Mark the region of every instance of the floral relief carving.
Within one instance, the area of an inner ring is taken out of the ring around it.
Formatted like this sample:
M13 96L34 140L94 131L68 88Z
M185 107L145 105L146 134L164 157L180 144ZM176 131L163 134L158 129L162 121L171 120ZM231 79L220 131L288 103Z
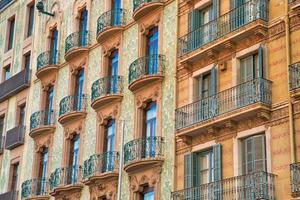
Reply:
M136 104L137 108L144 109L149 101L154 101L152 102L160 100L161 96L161 91L159 87L155 87L157 88L154 88L153 92L151 93L147 96L138 95L136 99Z
M55 80L53 77L53 79L42 82L41 85L42 91L44 91L44 92L49 90L49 88L55 85Z
M87 58L86 56L82 58L78 63L74 64L70 64L70 71L72 75L77 75L78 71L86 66L87 62Z
M114 200L116 199L117 187L117 181L97 181L90 185L89 188L90 194L90 198L91 200L96 199L100 198L98 197L104 197L104 195L107 199Z
M65 131L65 139L70 140L72 139L74 135L79 134L81 133L82 129L82 123L78 123L75 127L71 128L73 127L66 127L64 133Z
M161 14L156 14L158 15L155 15L153 19L143 23L140 23L139 31L142 35L146 35L148 34L150 29L153 27L158 26L161 19Z
M43 138L35 139L34 144L34 148L36 153L38 153L42 152L44 147L45 147L49 148L52 144L53 140L52 134L47 135L49 136Z
M99 111L97 113L97 121L98 121L100 125L105 126L107 124L108 120L112 118L113 119L118 119L120 114L120 110L119 112L120 107L117 105L115 106L114 106L112 110L111 111L111 112L104 114L103 112Z
M102 51L104 57L109 57L114 50L119 49L120 44L121 42L120 43L120 38L117 39L117 40L111 43L104 45L103 44Z

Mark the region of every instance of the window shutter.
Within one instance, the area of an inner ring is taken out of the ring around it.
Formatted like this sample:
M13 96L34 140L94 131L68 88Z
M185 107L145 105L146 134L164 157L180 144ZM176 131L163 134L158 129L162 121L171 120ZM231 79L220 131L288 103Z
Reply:
M198 83L197 81L198 86L197 84L198 89L197 87L198 91L198 95L196 101L197 99L197 101L202 99L202 89L203 75L201 74L198 78Z
M200 166L198 160L198 155L197 153L193 153L192 156L192 172L193 178L192 187L196 187L200 185L200 181L199 183L200 177L199 179L200 173Z
M189 18L188 21L189 19L188 26L188 31L190 32L195 30L200 27L201 23L201 13L200 11L195 9L196 10L193 10L189 13L188 18Z
M213 17L214 15L213 19L215 19L219 17L219 0L213 0Z
M192 154L188 154L184 156L184 187L185 189L193 187L192 186Z
M221 146L222 145L218 144L214 146L213 147L214 163L214 181L218 181L221 180L221 169L222 171L221 166L222 165L221 158Z
M261 45L258 50L258 76L259 78L263 78L264 77L264 73L263 66L264 68L264 63L263 56L264 58L263 52L263 48Z
M210 91L210 96L213 95L215 95L217 92L217 70L215 65L211 70L211 76Z

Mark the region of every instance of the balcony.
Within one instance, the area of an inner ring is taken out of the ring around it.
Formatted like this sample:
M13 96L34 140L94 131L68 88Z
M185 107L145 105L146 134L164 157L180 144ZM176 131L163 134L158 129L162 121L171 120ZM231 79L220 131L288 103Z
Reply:
M300 0L289 0L289 5L291 9L292 10L296 12L298 14L300 14Z
M37 200L35 199L42 200L46 200L50 199L50 196L48 194L48 190L49 184L46 178L39 178L37 179L26 180L26 181L22 183L22 188L21 197L22 199L31 200Z
M86 95L76 96L72 95L64 97L60 102L60 106L59 115L58 121L62 124L64 124L73 120L78 119L84 118L86 115L86 111L87 99Z
M5 145L5 136L0 135L0 155L3 153Z
M92 100L91 107L95 110L112 102L119 101L121 101L123 97L123 92L124 88L123 83L123 77L121 76L110 76L102 78L101 78L95 81L92 86L91 91L92 89L92 93L91 102Z
M32 114L30 118L30 131L29 135L33 138L41 135L44 133L50 132L54 132L55 128L55 112L52 110L41 110L43 111L38 111Z
M12 2L14 1L12 0L0 0L0 11ZM1 197L0 199L1 200Z
M153 137L142 138L133 140L129 142L124 145L124 170L128 173L129 173L136 170L145 168L146 167L150 167L156 165L162 165L164 158L163 148L164 144L164 139L163 137L155 136L151 136Z
M172 200L199 200L197 199L206 200L216 199L229 200L253 200L262 199L275 200L275 175L265 172L257 172L255 173L249 174L230 178L219 181L213 182L206 184L201 185L198 187L194 187L174 192L172 192L171 197Z
M295 63L289 66L289 85L290 93L291 91L293 97L299 97L300 95L300 62L296 63Z
M129 68L129 84L128 88L133 92L134 92L148 84L153 83L157 81L162 81L163 77L164 77L164 73L166 61L166 57L163 55L149 55L151 56L147 56L139 58L132 63L131 64Z
M6 138L5 148L9 150L11 150L19 146L24 144L25 126L20 125L16 127L7 131Z
M90 40L90 35L89 31L85 31L87 32L75 32L71 34L66 38L65 43L65 59L67 62L74 58L78 57L77 56L86 52L89 50Z
M82 171L84 183L87 185L100 181L107 181L113 179L117 180L118 178L119 162L119 153L117 152L104 152L106 153L92 155L88 160L84 161L84 166Z
M25 69L20 72L16 74L9 79L5 81L0 84L0 102L2 102L7 99L25 89L29 87L30 83L30 70L27 70Z
M238 85L209 97L195 102L177 109L176 110L175 124L177 131L180 135L188 133L191 134L196 132L198 133L213 125L221 127L227 120L240 121L247 117L256 116L260 113L269 112L271 104L271 99L272 95L271 90L271 82L262 78L258 78Z
M57 195L64 192L66 193L70 193L78 191L81 191L83 187L83 183L80 183L81 179L81 167L79 166L71 166L67 167L54 169L56 170L50 175L49 182L50 195L55 197Z
M292 195L294 198L299 197L300 197L300 163L294 163L290 165L290 175L291 187L291 191Z
M163 0L133 0L133 19L136 21L142 17L146 15L150 12L162 6L163 6L164 3Z
M125 19L126 10L122 9L113 9L115 10L111 10L104 13L98 18L97 23L97 41L100 43L104 41L110 36L119 32L123 30L126 24L126 17Z
M17 200L17 195L18 197L17 191L12 191L8 192L0 194L0 200Z
M37 75L38 79L41 79L46 76L49 76L49 74L55 74L55 73L58 69L59 59L59 55L58 51L48 51L41 53L37 58L37 66L36 77Z
M242 40L254 34L259 35L265 35L267 29L268 13L268 0L250 0L244 4L213 20L201 26L197 29L183 36L178 39L178 53L181 58L181 62L192 62L204 56L204 54L208 48L216 52L227 48L228 44L233 44Z

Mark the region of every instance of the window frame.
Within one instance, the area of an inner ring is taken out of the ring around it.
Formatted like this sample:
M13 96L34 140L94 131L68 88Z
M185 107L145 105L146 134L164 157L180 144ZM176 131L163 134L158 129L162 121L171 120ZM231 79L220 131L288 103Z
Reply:
M8 19L7 24L8 24L7 27L8 28L7 30L6 45L7 43L6 47L6 51L9 51L13 49L14 45L15 32L16 26L16 16L14 15Z
M34 32L34 23L35 19L34 21L35 13L35 5L34 1L28 4L27 5L27 16L26 20L27 24L26 22L25 38L28 38L32 36Z

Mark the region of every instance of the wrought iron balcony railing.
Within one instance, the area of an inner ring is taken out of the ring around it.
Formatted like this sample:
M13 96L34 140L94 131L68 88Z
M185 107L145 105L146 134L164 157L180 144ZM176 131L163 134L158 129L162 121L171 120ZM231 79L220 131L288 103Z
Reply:
M33 179L24 181L22 184L21 198L23 199L33 197L48 195L48 186L49 188L48 180L45 178L39 178L37 179Z
M192 31L178 39L178 52L179 56L182 56L193 51L210 42L222 37L227 34L244 26L258 19L266 21L268 20L268 0L250 0L242 5L229 11L229 12L201 26L197 29Z
M252 104L259 102L269 105L271 104L271 82L268 80L262 78L258 78L238 85L209 97L195 102L187 105L180 108L176 109L175 125L177 130L181 129L217 116Z
M131 162L133 161L137 161L147 159L158 159L163 158L164 154L163 155L164 138L159 136L151 136L153 137L148 137L144 138L136 139L129 142L124 145L124 164L126 165Z
M293 197L300 197L300 163L294 163L290 165L290 174L291 188L291 192Z
M58 63L59 57L59 53L56 49L55 51L47 51L40 54L39 55L37 58L37 71L38 71L46 66L60 64Z
M6 141L5 148L10 150L18 146L23 144L24 143L25 127L26 126L20 125L7 131L6 137Z
M54 125L55 121L55 114L54 110L41 110L43 111L38 111L32 114L30 118L30 130L31 130L44 126L49 126Z
M97 35L98 35L106 29L115 27L122 26L126 25L125 16L126 11L124 9L118 8L120 9L116 9L108 11L104 13L98 18L97 23Z
M81 48L88 47L90 45L90 41L91 37L90 36L90 32L88 31L83 31L79 32L75 32L71 34L66 38L65 43L65 54L70 53L68 52L74 48Z
M275 200L275 175L265 172L257 172L255 173L249 174L230 178L219 181L209 183L201 185L198 187L194 187L174 192L171 193L171 200L209 200L215 199L232 200L253 200L262 199Z
M81 168L81 166L77 166L72 166L61 168L54 169L56 170L50 174L49 183L49 187L50 191L52 191L56 188L61 186L72 185L79 183L82 179Z
M78 96L74 95L64 97L60 102L60 105L59 116L61 116L70 112L81 112L85 111L87 104L87 99L86 95L82 95Z
M132 63L131 64L129 68L129 84L138 79L143 77L144 76L151 75L155 76L156 75L163 75L164 73L165 66L166 62L166 58L165 55L155 54L157 55L152 55L141 57L137 59Z
M146 4L149 3L163 2L163 0L133 0L133 11L137 10L137 9Z
M20 72L16 74L7 80L1 83L0 86L0 102L1 102L14 95L26 88L29 87L30 83L30 71L29 69L25 69Z
M86 179L92 176L99 175L100 175L103 173L113 172L117 172L119 167L119 153L117 152L112 152L106 152L102 154L97 154L90 156L90 158L88 160L84 161L84 164L82 173L83 179Z
M18 195L18 191L11 191L9 192L8 192L0 194L0 200L17 200Z
M92 89L91 87L92 93L91 100L94 101L95 99L103 97L107 95L120 94L122 94L124 89L123 82L123 77L121 76L107 76L109 77L104 77L97 80L92 84Z
M0 0L0 11L9 4L14 0Z
M300 88L300 62L296 63L295 63L289 66L289 86L290 90L294 90L295 89Z

